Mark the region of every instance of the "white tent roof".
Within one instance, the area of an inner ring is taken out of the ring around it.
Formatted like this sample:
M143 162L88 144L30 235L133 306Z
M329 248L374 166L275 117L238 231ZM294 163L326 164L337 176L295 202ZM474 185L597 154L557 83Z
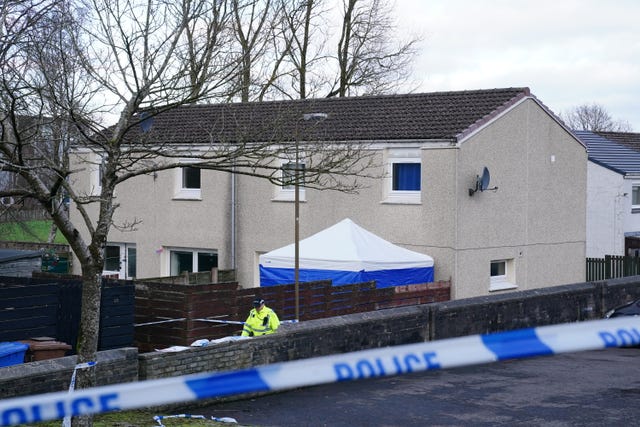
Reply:
M299 242L299 268L304 269L337 270L344 271L371 271L408 268L417 268L432 267L434 262L432 257L397 246L362 228L349 219L344 220ZM294 268L295 259L295 245L291 244L259 256L261 266L269 268Z

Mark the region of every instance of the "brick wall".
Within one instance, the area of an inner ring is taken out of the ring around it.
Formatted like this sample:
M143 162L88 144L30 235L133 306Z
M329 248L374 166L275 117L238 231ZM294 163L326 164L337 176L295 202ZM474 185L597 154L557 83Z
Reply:
M513 292L482 297L380 310L282 325L278 333L267 336L221 343L203 347L193 347L178 353L153 352L140 354L140 379L151 379L207 371L224 371L271 363L380 347L406 344L467 335L602 318L607 310L640 297L640 276L606 281L568 285L528 291Z
M0 398L5 398L68 390L73 371L77 359L76 355L59 358L27 363L0 368ZM138 353L137 348L122 348L120 349L103 351L98 353L96 371L98 385L104 385L138 381L138 365L137 361Z
M430 339L437 339L501 331L602 318L608 310L629 301L640 298L640 276L635 276L605 281L565 285L547 288L450 301L434 304Z
M283 324L278 332L272 335L219 343L205 347L193 347L181 352L157 352L140 354L140 379L152 379L200 372L230 370L272 363L373 348L425 341L428 335L430 305L420 305L319 319L295 324Z

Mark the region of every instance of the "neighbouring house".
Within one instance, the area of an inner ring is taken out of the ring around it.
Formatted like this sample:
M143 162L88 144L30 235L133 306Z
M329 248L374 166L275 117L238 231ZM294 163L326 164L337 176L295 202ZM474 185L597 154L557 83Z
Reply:
M640 255L640 134L612 132L575 131L574 133L588 146L587 217L587 257L601 258L607 255Z
M56 158L61 142L53 135L59 135L55 121L49 117L43 116L17 116L11 118L16 121L20 136L19 140L10 146L15 145L13 152L5 154L10 162L14 160L11 156L20 156L21 160L31 167L39 167L46 163L45 159ZM6 221L23 221L31 219L43 219L47 213L36 200L23 198L16 196L0 197L0 218ZM0 190L18 190L24 183L22 178L14 172L9 172L0 168ZM13 129L2 121L0 128L0 140L7 141L13 137ZM53 174L46 176L43 171L42 179L52 182L55 178ZM8 116L0 114L1 118L9 121Z
M585 280L587 149L526 87L467 91L232 104L187 105L156 116L146 125L145 137L163 143L197 142L210 145L250 131L250 127L272 123L292 132L296 124L281 125L284 120L296 121L305 114L324 118L317 123L317 134L327 141L359 141L376 155L378 178L369 179L357 195L300 188L299 235L302 240L346 218L395 245L433 257L435 280L452 280L452 298L479 296L499 291L525 290ZM119 206L115 222L139 220L134 233L111 228L105 272L127 278L145 278L180 274L182 270L205 271L210 268L235 269L241 287L259 286L258 256L294 242L294 200L292 186L280 186L252 177L185 166L181 169L162 171L127 182L116 190ZM79 191L92 192L99 186L99 153L84 152L81 158L91 164L75 181ZM72 203L70 210L73 220L79 219ZM282 134L283 141L293 141L295 136ZM287 173L287 162L283 160L282 174ZM286 118L277 114L287 110Z
M640 133L626 132L599 131L595 132L595 133L609 140L623 145L633 149L640 152Z

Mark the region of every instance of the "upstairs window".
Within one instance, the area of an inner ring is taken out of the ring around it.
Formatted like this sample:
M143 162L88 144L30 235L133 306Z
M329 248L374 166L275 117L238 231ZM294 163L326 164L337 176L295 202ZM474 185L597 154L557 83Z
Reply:
M386 176L384 188L384 198L383 202L387 203L410 204L421 204L422 176L421 151L417 149L391 149L386 152Z
M182 168L182 189L201 189L201 170L198 168L188 166Z
M104 176L105 162L104 158L100 155L95 155L95 162L91 166L90 187L90 193L95 196L100 195L102 188L102 181Z
M305 163L286 162L286 160L281 163L281 174L282 182L281 186L277 187L274 196L274 200L281 201L295 201L296 171L298 173L299 193L299 197L300 201L306 201L305 189L304 185L305 179Z
M303 186L304 181L304 177L305 163L294 163L290 162L282 165L282 175L283 183L282 188L286 190L295 190L296 178L296 171L298 174L298 182L301 190Z
M185 166L178 169L177 183L176 187L177 187L176 193L173 199L184 200L201 200L201 169L196 167L189 166Z
M403 163L397 162L392 164L392 191L420 191L421 177L421 163Z

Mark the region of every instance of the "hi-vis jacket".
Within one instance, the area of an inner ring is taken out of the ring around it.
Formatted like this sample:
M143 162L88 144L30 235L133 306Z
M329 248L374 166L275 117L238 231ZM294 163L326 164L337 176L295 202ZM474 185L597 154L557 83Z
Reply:
M266 306L264 306L259 312L255 308L251 309L250 313L246 321L241 336L259 336L267 334L271 334L276 331L280 324L279 318L273 310Z

